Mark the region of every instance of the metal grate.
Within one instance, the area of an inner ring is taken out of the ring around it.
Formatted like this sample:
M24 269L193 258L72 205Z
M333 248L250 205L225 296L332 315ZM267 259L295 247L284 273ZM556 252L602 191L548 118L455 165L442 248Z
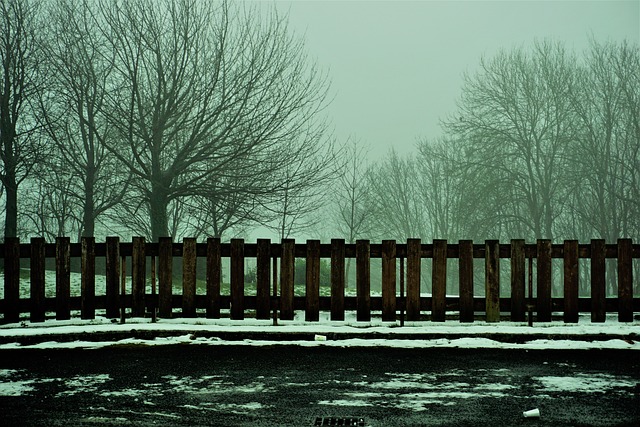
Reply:
M356 417L317 417L315 421L314 426L348 426L363 427L365 426L365 422L364 418Z

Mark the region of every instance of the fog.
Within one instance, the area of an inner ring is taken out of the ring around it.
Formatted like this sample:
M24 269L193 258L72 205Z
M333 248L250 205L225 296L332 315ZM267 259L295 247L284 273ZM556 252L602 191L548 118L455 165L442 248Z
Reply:
M6 81L0 92L0 204L4 210L4 237L57 237L144 236L154 242L163 237L239 237L372 239L503 239L615 239L640 236L640 154L640 94L640 1L251 1L131 0L124 3L60 0L9 0L0 13L0 78Z
M625 40L636 43L640 41L640 1L516 1L277 1L276 6L281 13L288 13L290 28L304 37L308 53L320 66L329 72L334 98L327 111L337 139L344 140L353 135L371 146L372 158L380 158L392 147L402 154L414 151L417 138L435 138L441 134L439 120L454 112L465 72L474 73L482 56L490 57L501 49L531 45L537 39L551 39L564 42L567 48L579 53L588 48L590 37L600 42Z

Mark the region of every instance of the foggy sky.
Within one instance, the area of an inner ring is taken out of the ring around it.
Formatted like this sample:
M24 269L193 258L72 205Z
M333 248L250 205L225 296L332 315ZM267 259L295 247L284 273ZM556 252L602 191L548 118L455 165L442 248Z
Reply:
M530 45L535 39L550 38L566 42L566 48L581 52L587 48L589 39L640 42L640 1L365 1L275 1L278 11L289 14L289 27L306 40L308 54L329 73L334 98L327 113L338 141L343 142L351 135L372 146L372 158L379 158L393 146L400 153L412 152L418 137L435 138L441 134L439 120L454 112L462 83L462 73L475 71L482 54L491 58L499 49Z

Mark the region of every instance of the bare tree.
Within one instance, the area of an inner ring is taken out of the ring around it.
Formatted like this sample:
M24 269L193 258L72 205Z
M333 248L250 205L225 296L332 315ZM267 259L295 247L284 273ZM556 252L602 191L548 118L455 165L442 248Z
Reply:
M124 144L111 146L111 151L135 177L138 200L130 199L137 212L145 210L150 222L150 236L154 241L169 233L169 205L176 200L211 193L211 178L239 174L245 176L253 171L264 172L264 167L256 167L256 163L277 152L283 144L321 144L325 125L316 119L325 104L327 81L307 60L302 43L288 34L285 19L274 13L264 20L255 10L246 11L231 3L216 3L191 0L166 0L159 3L151 0L138 0L124 3L103 2L101 8L106 24L103 30L111 38L111 48L116 55L114 72L117 80L123 83L112 93L110 122ZM287 159L281 158L282 165L286 165Z
M555 221L565 208L567 186L565 173L570 152L575 149L576 134L575 121L570 101L574 85L574 58L567 54L560 43L537 42L530 53L521 48L499 54L490 60L481 60L481 71L474 76L467 76L456 116L445 123L446 128L455 137L467 142L469 159L484 175L485 188L477 189L484 194L494 194L503 200L503 205L508 204L509 222L515 221L527 227L527 238L553 238Z
M39 4L35 1L25 0L8 0L0 2L0 157L1 161L0 180L4 188L5 204L5 224L4 233L5 237L16 237L18 232L18 187L28 176L44 149L42 135L38 132L39 124L33 110L35 98L42 85L40 69L42 56L39 51L38 31L39 26L38 17Z
M129 174L106 147L114 144L115 134L107 121L107 94L115 84L111 81L114 54L108 50L106 39L96 28L100 22L93 3L88 1L57 0L47 11L50 21L51 33L44 49L51 74L49 89L50 96L41 103L42 117L47 120L47 130L56 147L56 158L47 163L50 169L61 168L58 174L71 170L76 179L54 190L75 200L81 211L81 236L94 236L96 222L101 215L121 202L126 190Z
M361 238L370 238L372 233L370 220L373 212L369 203L370 199L367 176L368 162L368 149L358 138L350 138L347 142L344 152L344 161L335 184L334 201L335 208L334 216L338 235L346 237L346 242L352 244ZM346 286L349 286L352 258L347 258L346 263Z
M429 220L434 238L453 240L460 239L483 239L495 230L497 212L493 209L486 209L482 207L491 202L486 195L478 191L478 186L482 185L476 170L466 162L465 145L463 141L443 137L433 141L423 140L418 145L416 190L415 195Z
M40 164L36 167L31 179L22 187L26 189L21 209L21 226L28 234L46 237L49 241L53 241L56 237L75 235L80 241L82 226L82 217L77 215L83 211L79 200L70 193L61 189L73 187L79 179L73 172L61 167L50 167L53 161L49 160Z
M367 177L370 199L368 203L371 209L372 236L381 239L394 239L404 241L409 238L427 238L433 235L432 226L419 200L416 196L418 187L417 183L418 174L415 159L411 158L401 158L395 151L391 150L385 159L377 164L371 165L367 172Z
M336 184L335 198L336 214L336 226L338 234L346 237L347 243L355 243L356 239L369 235L369 227L368 218L371 214L370 208L367 204L369 190L366 178L368 149L357 138L350 138L345 149L345 161Z

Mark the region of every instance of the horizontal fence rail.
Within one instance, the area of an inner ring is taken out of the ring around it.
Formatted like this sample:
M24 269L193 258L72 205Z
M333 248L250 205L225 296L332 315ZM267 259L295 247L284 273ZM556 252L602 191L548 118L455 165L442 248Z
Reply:
M345 310L355 310L357 321L370 321L374 312L381 312L382 321L427 320L441 323L452 316L462 322L472 322L479 316L489 322L498 322L507 316L510 321L524 322L534 314L537 322L550 322L554 313L561 312L565 323L577 323L579 312L591 312L591 322L604 322L607 312L617 312L619 322L631 322L635 312L640 311L640 298L634 298L633 261L640 258L640 246L627 239L620 239L614 244L605 244L604 240L593 240L587 245L571 239L559 245L544 239L530 245L519 239L504 245L493 239L479 245L464 239L455 244L440 239L427 244L412 238L405 243L387 240L375 244L363 239L349 245L339 238L323 245L318 239L297 243L290 238L274 244L269 239L258 239L256 243L246 243L240 238L223 244L219 238L210 238L203 244L190 237L178 243L163 237L157 243L147 243L143 237L136 237L129 243L110 236L102 244L89 237L72 244L68 238L61 237L51 244L40 238L32 238L27 245L9 237L0 247L0 257L4 262L4 297L0 302L5 324L20 321L22 313L28 313L32 322L44 321L47 313L55 312L55 319L66 320L78 309L83 319L94 319L97 310L105 310L107 317L124 319L128 316L196 317L200 311L208 318L245 318L293 320L296 310L304 310L306 321L318 321L320 311L330 311L330 320L345 320ZM295 259L305 259L306 272L304 296L294 296ZM562 260L563 298L552 298L552 266L554 260ZM606 298L607 259L616 259L617 298ZM579 260L588 260L590 298L579 298ZM355 259L356 296L345 296L346 259ZM371 259L381 259L381 296L371 296ZM322 259L330 260L330 296L320 296L320 268ZM484 296L477 296L474 291L475 259L484 259ZM80 258L80 297L71 297L71 260ZM245 262L255 258L255 295L245 292ZM421 294L423 259L431 259L431 293L427 296ZM20 298L21 261L29 260L29 298ZM104 258L104 295L96 295L96 259ZM55 269L55 297L45 298L45 274L47 267ZM174 270L176 259L181 259L182 290L174 294ZM447 276L453 273L458 277L458 296L447 296ZM509 259L510 280L507 285L500 284L501 259ZM229 293L222 292L224 258L229 258ZM203 262L205 287L198 294L197 277ZM457 272L448 271L449 260L457 260ZM501 285L511 291L509 298L501 298Z

